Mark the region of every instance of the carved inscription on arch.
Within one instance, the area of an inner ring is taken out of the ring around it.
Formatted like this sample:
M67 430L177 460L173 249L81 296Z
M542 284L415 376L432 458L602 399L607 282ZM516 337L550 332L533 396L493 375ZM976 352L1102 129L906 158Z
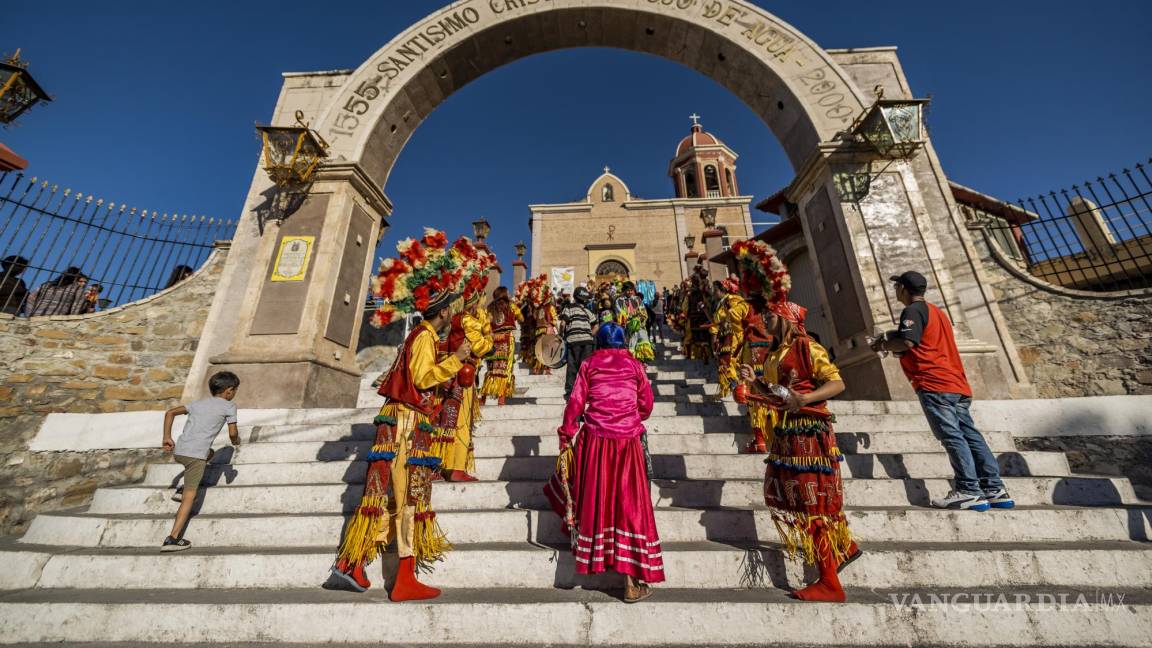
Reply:
M323 133L330 143L335 144L346 138L354 139L393 90L393 83L412 67L419 67L478 28L492 26L532 11L547 11L577 7L587 11L619 9L609 3L588 2L584 0L476 0L454 5L410 29L379 53L351 79L329 115ZM847 125L861 108L859 100L841 77L828 63L825 56L787 26L758 8L735 0L647 0L638 6L689 21L735 43L745 42L765 60L772 62L777 73L786 78L807 110L830 121Z

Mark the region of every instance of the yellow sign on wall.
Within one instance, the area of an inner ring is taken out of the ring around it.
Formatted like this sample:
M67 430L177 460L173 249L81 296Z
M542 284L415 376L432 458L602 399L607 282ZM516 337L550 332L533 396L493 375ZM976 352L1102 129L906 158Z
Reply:
M315 239L315 236L285 236L282 240L278 251L271 278L271 282L304 281Z

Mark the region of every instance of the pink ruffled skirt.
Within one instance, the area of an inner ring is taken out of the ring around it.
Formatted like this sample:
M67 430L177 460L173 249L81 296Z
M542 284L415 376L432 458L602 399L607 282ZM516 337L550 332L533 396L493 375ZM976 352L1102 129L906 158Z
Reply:
M640 438L616 439L597 436L583 432L577 439L570 485L577 524L574 552L576 573L593 574L612 570L649 583L659 583L665 580L661 545L656 527L643 447ZM565 500L551 482L545 491L553 509L563 519L565 515Z

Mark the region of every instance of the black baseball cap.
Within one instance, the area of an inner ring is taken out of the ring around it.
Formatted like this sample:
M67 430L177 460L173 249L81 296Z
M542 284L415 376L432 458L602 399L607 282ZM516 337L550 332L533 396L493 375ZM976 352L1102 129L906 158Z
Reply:
M921 274L914 271L908 271L898 275L892 275L889 280L904 287L913 295L922 295L926 292L927 286L927 279Z

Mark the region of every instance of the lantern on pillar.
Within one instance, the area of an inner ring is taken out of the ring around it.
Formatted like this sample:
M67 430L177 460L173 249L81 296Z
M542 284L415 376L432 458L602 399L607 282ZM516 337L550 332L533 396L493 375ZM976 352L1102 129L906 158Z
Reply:
M328 143L303 120L303 112L295 111L297 125L288 127L268 126L256 126L257 130L262 134L264 167L269 176L276 185L282 187L300 186L307 183L321 159L327 157Z
M926 99L894 100L885 100L881 90L875 103L854 126L853 133L866 142L882 157L907 157L924 143L923 107L930 101Z
M20 60L20 52L18 48L14 55L0 63L0 123L10 124L20 115L28 110L37 103L43 101L52 101L51 97L44 91L27 70L27 63Z
M712 230L716 228L717 212L716 208L705 208L701 210L700 217L706 229Z
M523 241L517 243L514 247L517 258L518 261L522 261L524 256L526 252L527 247Z
M692 252L697 238L693 235L687 235L683 238L685 245L689 252Z
M484 242L490 231L490 224L486 219L482 218L472 223L473 232L477 242Z

